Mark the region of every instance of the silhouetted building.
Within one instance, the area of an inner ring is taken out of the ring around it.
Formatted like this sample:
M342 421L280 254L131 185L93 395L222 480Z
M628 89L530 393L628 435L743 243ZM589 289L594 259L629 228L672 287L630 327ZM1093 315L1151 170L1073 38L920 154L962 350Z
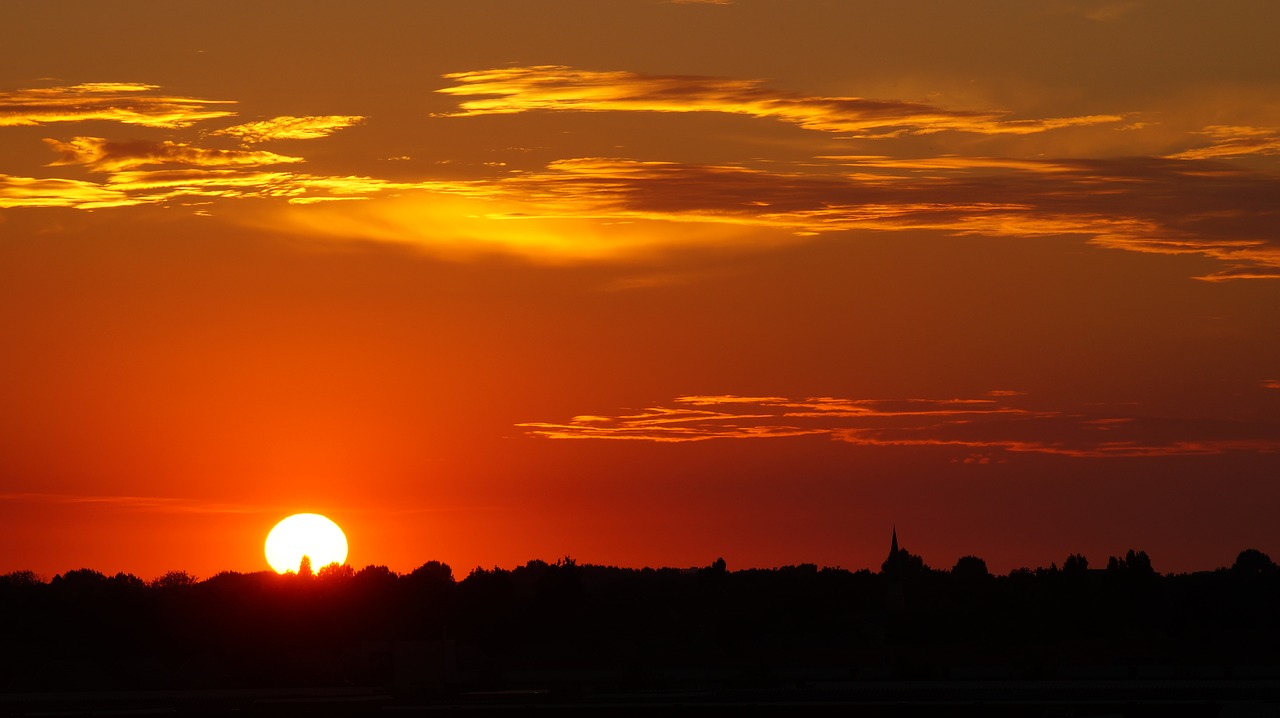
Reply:
M899 547L895 525L893 529L889 554L882 564L882 573L886 578L886 608L893 612L902 611L905 606L905 592L901 577L900 562L899 555L904 552Z
M922 573L926 568L921 557L912 554L899 546L895 524L892 535L890 551L881 568L884 575L894 578L904 578Z

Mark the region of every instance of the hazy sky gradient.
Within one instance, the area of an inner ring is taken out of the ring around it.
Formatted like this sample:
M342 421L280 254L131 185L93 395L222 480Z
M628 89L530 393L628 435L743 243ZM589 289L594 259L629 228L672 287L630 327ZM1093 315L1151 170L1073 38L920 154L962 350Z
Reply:
M722 555L732 568L806 563L878 568L895 523L905 546L940 568L977 553L995 570L1146 549L1159 571L1186 571L1227 564L1246 546L1280 554L1273 516L1280 497L1280 75L1273 48L1280 7L1273 2L1091 1L1010 2L494 1L483 2L250 2L8 3L0 11L0 358L0 570L136 572L262 570L265 533L286 513L323 512L348 530L352 562L408 570L432 558L466 570L564 556L611 565L705 565Z

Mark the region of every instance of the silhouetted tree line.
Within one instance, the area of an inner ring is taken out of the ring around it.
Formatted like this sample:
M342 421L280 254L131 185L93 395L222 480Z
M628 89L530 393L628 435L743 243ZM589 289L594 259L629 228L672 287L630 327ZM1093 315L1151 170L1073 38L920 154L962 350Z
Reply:
M1212 667L1225 677L1244 666L1280 665L1280 572L1270 557L1253 549L1241 552L1230 568L1192 574L1161 575L1143 551L1112 557L1099 570L1078 554L1048 568L1020 569L995 577L980 557L964 556L949 570L932 569L918 556L898 548L877 573L802 565L730 571L721 558L703 569L635 569L534 560L512 570L477 568L458 581L449 566L432 560L402 576L383 566L325 566L312 575L226 572L201 580L178 570L147 582L126 573L109 576L87 569L69 571L46 582L29 571L0 575L0 691L393 684L404 667L480 687L506 685L522 671L584 672L635 685L654 685L673 672L759 683L807 671L838 678L946 678L959 668L987 669L1010 678L1051 678L1078 669L1108 669L1113 676L1156 665L1174 672Z

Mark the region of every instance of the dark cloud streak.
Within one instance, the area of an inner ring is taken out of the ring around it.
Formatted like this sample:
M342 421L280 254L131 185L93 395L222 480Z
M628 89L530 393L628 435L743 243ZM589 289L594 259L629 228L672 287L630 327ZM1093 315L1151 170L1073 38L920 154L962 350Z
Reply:
M452 73L445 76L459 84L436 91L469 99L461 101L461 110L450 115L459 117L539 111L719 112L775 119L815 131L846 133L861 137L884 137L952 131L985 134L1030 134L1063 127L1118 122L1124 118L1114 114L1042 119L1009 119L1008 112L986 110L953 110L916 102L849 97L811 96L769 88L761 81L692 75L653 75L622 71L589 71L555 64Z
M1022 394L992 392L984 397L968 399L848 399L825 397L793 400L777 397L689 396L675 398L671 407L659 406L613 416L578 416L565 423L529 422L518 425L534 436L555 439L685 442L718 439L749 439L823 435L840 442L871 447L911 446L1017 453L1034 453L1076 457L1139 457L1280 452L1277 426L1237 420L1173 418L1127 414L1122 407L1094 407L1091 411L1029 408Z
M1273 229L1280 224L1280 178L1207 161L1144 158L1026 161L993 171L983 162L939 176L905 163L905 173L881 158L862 166L856 160L840 160L846 172L783 171L604 158L585 158L551 163L545 171L524 173L490 183L474 183L457 189L471 194L532 202L547 216L610 217L628 216L686 221L719 222L782 228L805 234L858 229L871 230L932 229L956 233L1027 237L1082 233L1101 246L1148 253L1208 255L1229 265L1204 279L1273 277L1280 271L1280 241Z

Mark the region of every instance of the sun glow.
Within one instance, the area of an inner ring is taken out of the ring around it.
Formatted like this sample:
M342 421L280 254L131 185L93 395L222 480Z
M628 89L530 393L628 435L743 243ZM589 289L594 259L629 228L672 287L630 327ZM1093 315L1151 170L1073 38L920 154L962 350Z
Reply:
M315 570L333 563L343 564L348 554L347 540L339 526L327 517L317 514L304 513L290 516L280 521L269 533L265 543L265 555L270 566L279 573L298 572L304 556L308 558Z

